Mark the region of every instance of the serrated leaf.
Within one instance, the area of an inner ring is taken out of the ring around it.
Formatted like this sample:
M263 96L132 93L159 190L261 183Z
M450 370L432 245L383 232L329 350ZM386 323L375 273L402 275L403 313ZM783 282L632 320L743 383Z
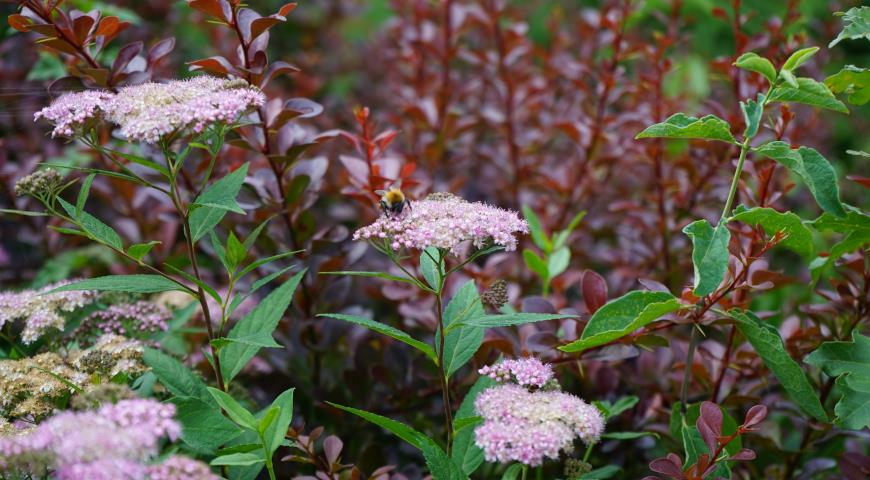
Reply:
M213 229L221 221L228 211L244 214L244 210L240 208L235 200L246 178L249 164L246 163L236 170L217 181L207 188L203 192L197 199L197 204L202 205L191 212L189 221L191 231L192 241L196 242Z
M123 243L121 238L115 230L92 215L83 211L77 213L77 208L58 196L57 200L70 216L74 218L81 224L81 228L94 239L98 241L106 244L118 250L123 250Z
M843 40L848 39L854 40L863 38L870 41L870 7L866 6L852 8L842 15L845 25L843 29L834 40L828 46L830 49Z
M807 147L792 149L789 144L779 141L772 141L753 149L757 153L772 159L786 167L800 178L810 191L821 208L826 211L841 217L847 214L840 199L839 188L836 173L830 163L814 149Z
M683 232L691 238L693 246L694 287L693 291L696 296L702 297L713 293L722 282L727 271L729 258L728 245L730 238L730 233L725 222L721 222L714 228L705 220L697 220L683 228Z
M140 243L131 245L127 250L127 254L137 260L140 260L152 250L154 246L161 243L160 241L150 241L146 243Z
M845 105L837 99L826 85L810 78L800 77L796 79L797 87L793 85L780 85L774 88L769 97L767 102L795 103L799 103L849 114L849 112Z
M810 383L798 364L787 353L781 337L776 328L764 322L751 312L732 309L728 313L735 321L738 329L747 339L772 373L775 375L791 398L804 412L819 420L824 422L828 421L827 415L817 393Z
M844 428L859 430L870 426L870 337L861 335L858 331L853 331L852 342L840 341L832 341L823 343L820 347L805 357L804 362L822 369L828 376L837 377L836 386L841 395L835 407L835 423Z
M198 398L188 397L175 397L170 401L176 405L176 412L175 419L182 425L181 440L198 452L212 455L220 446L228 443L241 435L242 430L228 419L222 415L220 409L216 406L211 405Z
M760 225L768 235L772 236L779 232L785 233L786 237L779 243L783 246L806 258L811 258L814 252L814 248L812 232L806 227L800 217L792 212L779 212L771 208L761 208L757 207L748 209L742 205L736 209L734 214L728 221L738 221L752 225Z
M765 77L771 83L775 82L777 76L776 69L771 61L752 52L748 52L743 54L735 61L734 65L742 69L758 73Z
M302 270L272 292L230 330L227 337L231 339L249 337L257 333L267 333L271 335L291 302L296 288L304 276L306 270ZM261 347L240 343L233 343L221 349L219 355L225 380L228 384L259 351Z
M495 385L495 381L488 376L481 376L473 385L464 398L454 418L454 428L455 434L451 456L452 460L459 466L466 475L471 475L484 461L483 451L475 443L474 427L470 426L462 428L461 424L466 421L470 422L477 418L474 403L478 395L485 390Z
M792 71L803 64L819 51L819 47L808 47L799 50L790 55L783 65L782 69L785 70Z
M172 394L179 397L192 397L214 405L217 405L209 393L205 384L199 377L194 374L178 360L156 349L146 348L143 353L143 361L152 371L163 386Z
M443 354L445 374L448 378L472 358L484 340L485 328L465 324L469 319L481 317L485 314L474 280L469 280L459 288L444 310L443 316L446 335L444 341L444 350ZM436 346L440 341L440 333L436 338Z
M830 248L827 256L818 258L810 265L814 281L818 280L822 275L826 274L834 263L845 254L853 252L866 245L870 244L870 217L849 208L845 217L837 217L828 213L824 213L811 224L819 231L833 231L846 236Z
M847 65L839 72L825 79L825 83L835 94L847 94L848 101L855 105L863 105L870 101L870 69L856 67L852 65Z
M180 285L160 275L137 274L133 275L112 275L87 279L62 286L46 293L54 293L68 291L78 291L85 290L110 291L136 293L156 293L175 290L184 291Z
M519 313L507 313L509 314L489 315L485 315L467 320L464 324L488 328L505 327L545 321L573 318L577 317L576 315L566 314Z
M732 143L737 143L731 132L729 123L713 115L708 115L699 119L687 116L682 113L677 113L668 118L665 122L656 124L648 127L636 136L636 139L645 138L671 138L717 140Z
M667 292L633 291L610 301L595 312L590 319L579 339L566 345L558 347L564 352L575 353L616 340L656 320L662 316L683 307L674 296Z
M419 350L437 364L437 356L431 346L415 339L405 332L389 325L377 321L354 315L325 313L317 316L332 318L359 325L407 344Z

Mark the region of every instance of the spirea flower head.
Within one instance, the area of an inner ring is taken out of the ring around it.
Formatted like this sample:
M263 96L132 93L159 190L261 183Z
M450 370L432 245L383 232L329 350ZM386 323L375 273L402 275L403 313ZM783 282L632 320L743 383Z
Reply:
M554 379L554 373L551 365L543 363L536 358L530 357L504 360L494 365L482 367L479 371L479 373L502 383L513 382L526 387L542 388Z
M62 330L65 324L64 314L72 312L90 303L95 297L95 292L87 291L72 291L52 293L47 292L70 282L63 282L51 285L38 290L28 290L13 292L0 292L0 327L9 322L23 318L25 323L21 335L22 341L27 344L32 343L51 329Z
M68 361L77 369L90 374L94 373L101 374L109 378L113 377L119 373L134 375L142 373L147 370L142 361L144 346L140 341L113 334L106 334L99 337L93 346L84 350L75 350L69 353Z
M208 466L201 462L179 455L174 455L157 465L148 466L147 477L150 480L220 480L220 477L212 473Z
M538 390L531 392L525 387L514 384L502 384L488 389L479 394L475 402L475 410L485 421L475 429L475 442L483 451L487 461L504 463L519 462L531 466L541 465L545 458L557 459L561 452L571 452L575 438L579 438L587 444L596 443L604 429L604 418L597 408L570 394L559 391Z
M514 212L478 202L473 203L451 194L434 194L421 201L414 202L399 215L385 214L371 224L356 231L353 239L386 241L394 251L403 248L418 249L422 250L430 246L448 250L455 255L460 255L460 246L467 241L479 249L491 244L502 245L507 250L515 250L517 245L516 233L528 233L528 225Z
M49 196L54 194L62 184L62 178L58 172L51 168L47 168L35 172L22 178L15 183L15 194L18 196L30 195L39 198Z
M0 412L5 416L11 418L23 418L31 420L38 420L49 415L57 403L72 393L74 389L71 385L82 387L90 381L88 375L76 370L66 363L63 357L52 351L16 360L0 360Z
M107 309L95 312L86 317L76 332L76 336L80 338L85 336L111 333L131 337L143 337L155 332L168 330L168 322L173 315L167 308L152 302L141 300L136 302L109 306Z
M162 437L177 438L180 432L180 425L172 419L176 408L170 404L163 404L154 400L137 399L121 401L114 405L106 405L95 411L76 412L70 411L62 412L44 421L26 434L0 438L0 469L35 473L50 469L55 471L58 478L71 479L90 478L116 478L144 479L146 468L141 464L156 455L159 441ZM99 472L112 472L119 476L103 476Z
M71 137L81 132L82 128L90 122L98 121L105 110L107 102L113 98L113 94L106 91L84 91L65 94L35 114L34 121L44 117L54 125L52 137L58 136Z
M181 130L189 130L198 134L214 123L232 123L251 110L264 104L266 98L258 89L250 87L244 82L232 81L209 76L199 76L184 80L171 81L166 83L148 83L123 88L107 104L107 115L110 121L118 125L123 136L131 140L155 143L168 134Z

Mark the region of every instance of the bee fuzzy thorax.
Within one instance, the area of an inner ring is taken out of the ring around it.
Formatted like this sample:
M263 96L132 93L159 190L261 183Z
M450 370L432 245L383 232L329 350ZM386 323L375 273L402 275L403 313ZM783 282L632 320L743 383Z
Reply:
M405 199L404 193L395 188L392 188L384 194L384 198L388 203L393 204L403 202Z

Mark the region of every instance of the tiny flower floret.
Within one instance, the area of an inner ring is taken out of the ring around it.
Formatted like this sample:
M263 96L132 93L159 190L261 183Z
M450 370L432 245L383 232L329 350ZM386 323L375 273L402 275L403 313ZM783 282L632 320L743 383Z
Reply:
M109 91L85 91L64 94L34 115L34 121L43 118L55 125L52 133L52 137L71 137L80 132L88 122L98 120L105 109L105 106L113 96Z
M448 250L455 255L460 255L460 246L465 242L471 242L474 247L483 248L491 243L504 246L506 250L515 250L517 245L516 233L528 233L528 225L514 212L478 202L472 203L453 195L431 195L424 200L412 202L411 207L398 215L384 214L373 223L355 232L354 239L386 241L394 251L402 248L419 249L433 247Z
M9 322L19 319L24 319L24 327L21 334L21 338L26 345L32 343L50 330L63 330L65 323L65 313L69 313L81 308L93 301L96 292L88 291L72 291L47 293L71 282L67 281L51 285L38 290L25 290L16 292L12 291L0 292L0 327Z
M488 376L493 379L503 383L512 381L522 386L529 387L542 388L554 378L554 373L551 365L543 363L536 358L530 357L519 359L511 359L505 360L495 365L485 366L479 370L479 374Z

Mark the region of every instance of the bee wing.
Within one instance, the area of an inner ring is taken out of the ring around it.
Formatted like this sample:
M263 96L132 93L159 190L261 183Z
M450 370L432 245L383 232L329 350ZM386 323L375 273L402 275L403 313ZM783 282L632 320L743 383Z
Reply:
M383 196L384 195L387 193L385 190L375 190L375 194Z

